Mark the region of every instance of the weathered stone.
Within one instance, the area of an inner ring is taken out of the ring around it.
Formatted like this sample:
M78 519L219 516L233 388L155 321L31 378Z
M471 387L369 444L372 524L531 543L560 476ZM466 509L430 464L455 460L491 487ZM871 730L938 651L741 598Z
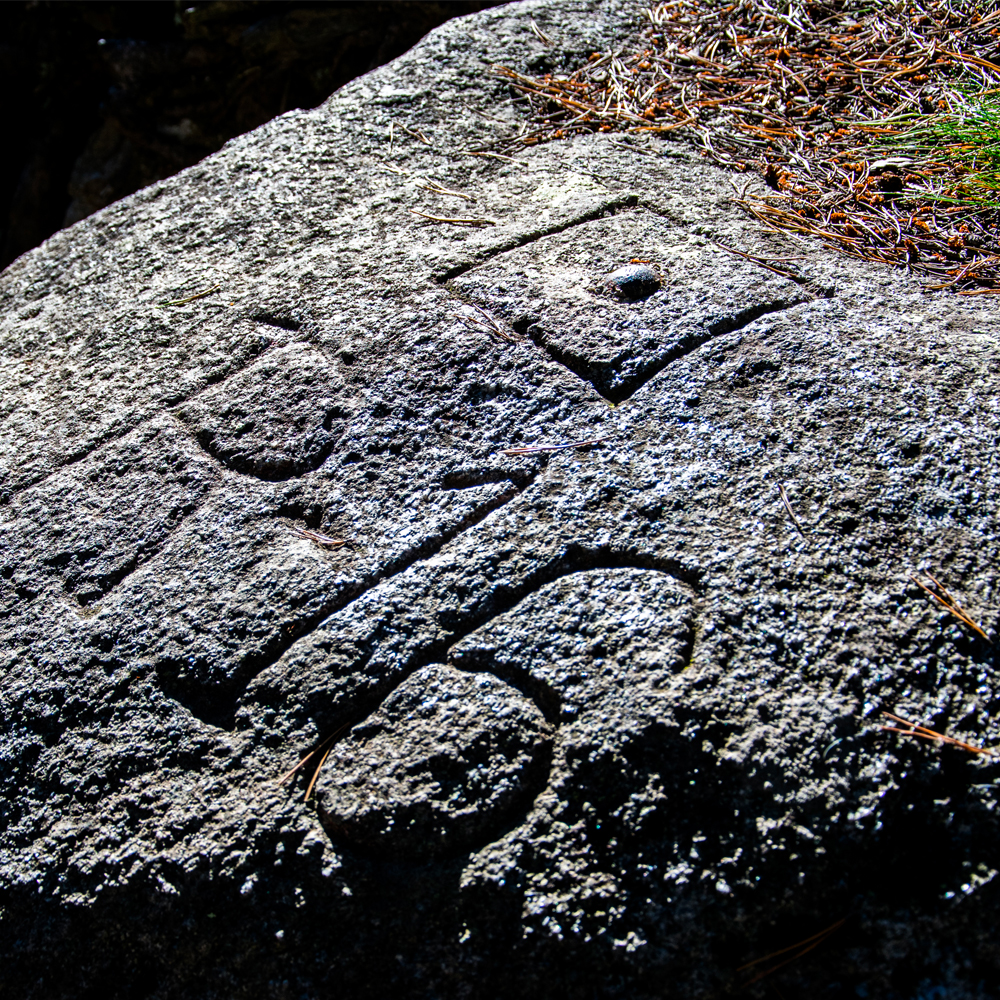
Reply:
M531 148L508 160L467 154L514 137L523 122L487 66L565 66L628 40L634 11L612 4L526 3L451 22L406 56L347 87L319 109L285 115L180 175L100 212L20 259L0 277L0 608L0 944L3 997L137 996L706 997L734 991L752 974L739 967L849 918L824 944L773 974L782 995L983 998L1000 989L995 924L1000 832L989 760L880 732L884 709L989 746L1000 741L994 649L930 602L909 575L927 567L986 628L996 628L1000 324L989 301L927 294L909 277L796 244L794 282L727 251L789 256L789 245L732 206L729 179L677 145L627 143L599 134ZM663 285L645 300L619 301L594 284L630 259L649 259ZM425 184L473 195L480 229L428 222L408 210L449 218L469 207ZM589 450L507 451L602 438ZM791 522L777 487L784 485L803 533Z
M615 204L608 218L584 222L566 231L549 234L455 278L452 286L487 309L496 310L552 357L592 384L600 394L615 404L628 398L664 368L719 335L743 328L763 315L784 310L816 296L798 285L724 251L626 199L624 212ZM639 295L607 296L608 279L596 282L587 279L607 261L609 246L641 245L645 253L654 256L664 275L662 291L644 299Z

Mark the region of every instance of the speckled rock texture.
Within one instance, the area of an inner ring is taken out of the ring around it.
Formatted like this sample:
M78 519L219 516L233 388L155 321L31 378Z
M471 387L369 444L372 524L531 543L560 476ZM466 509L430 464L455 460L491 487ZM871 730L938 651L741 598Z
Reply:
M721 996L980 1000L1000 994L998 789L991 760L879 731L889 710L982 745L1000 743L995 649L926 598L910 574L931 571L988 630L998 626L1000 322L991 300L928 293L906 274L863 265L762 230L730 203L730 179L679 144L602 134L528 148L511 146L525 120L490 64L526 71L570 67L639 33L641 11L621 3L515 3L447 24L398 61L350 84L315 111L287 113L182 174L105 209L16 261L0 278L0 998L32 998L708 998ZM631 265L654 273L638 294L617 294L608 276ZM843 922L815 949L741 967ZM795 258L782 276L728 251ZM423 215L491 219L477 227L429 221ZM546 452L530 448L586 440L589 447Z

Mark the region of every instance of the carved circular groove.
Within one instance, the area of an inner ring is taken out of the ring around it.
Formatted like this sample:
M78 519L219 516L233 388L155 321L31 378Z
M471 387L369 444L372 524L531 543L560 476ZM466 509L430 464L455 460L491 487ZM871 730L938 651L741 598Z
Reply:
M185 404L179 412L204 450L226 468L241 474L269 481L287 480L318 469L327 458L352 418L342 378L336 364L322 354L298 342L272 351L246 370Z
M420 668L400 683L371 714L333 747L317 785L320 818L333 839L376 857L426 861L478 848L522 820L555 771L566 777L567 754L579 756L577 743L606 728L618 729L631 703L653 695L690 663L694 639L694 609L688 588L662 571L626 567L570 572L540 587L507 610L459 638L448 652L448 665L437 663Z
M553 728L530 698L490 673L470 673L434 663L415 672L396 689L375 712L336 745L326 763L317 791L323 822L330 833L367 853L423 860L436 858L471 848L534 798L548 780Z

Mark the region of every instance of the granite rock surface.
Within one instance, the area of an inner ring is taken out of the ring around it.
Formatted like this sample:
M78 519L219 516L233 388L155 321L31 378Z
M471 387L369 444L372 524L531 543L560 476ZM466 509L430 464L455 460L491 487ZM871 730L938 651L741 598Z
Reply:
M319 109L283 115L195 166L58 234L0 275L0 997L710 997L734 994L770 963L739 967L845 921L821 945L741 994L963 1000L997 995L997 792L990 760L881 732L882 711L898 712L981 745L1000 741L995 649L926 598L910 574L931 571L988 630L998 626L997 531L1000 320L989 299L931 295L911 278L765 232L730 203L730 178L678 144L599 134L525 149L514 145L524 113L489 67L564 68L637 35L640 11L628 5L542 0L452 20L403 57L343 88ZM609 277L637 260L653 274L626 295ZM780 275L730 251L795 259ZM463 226L425 217L488 219Z

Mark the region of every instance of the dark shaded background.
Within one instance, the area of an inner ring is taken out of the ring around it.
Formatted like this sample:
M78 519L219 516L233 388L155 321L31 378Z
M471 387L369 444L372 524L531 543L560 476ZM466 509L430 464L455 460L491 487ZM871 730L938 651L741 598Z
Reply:
M400 55L432 29L450 18L497 5L498 0L442 2L219 2L21 2L0 2L0 85L6 97L6 149L0 160L0 269L63 227L144 186L187 167L241 134L288 110L316 106L347 81Z

